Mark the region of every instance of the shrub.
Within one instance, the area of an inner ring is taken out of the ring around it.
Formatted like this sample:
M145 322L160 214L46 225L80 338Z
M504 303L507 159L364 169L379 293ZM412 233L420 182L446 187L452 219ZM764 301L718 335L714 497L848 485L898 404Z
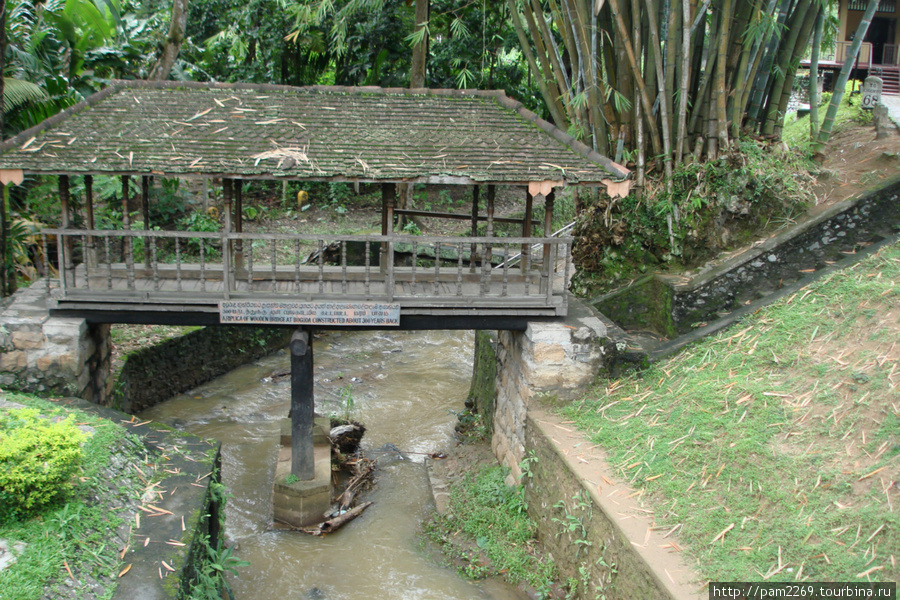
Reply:
M86 435L75 426L71 415L64 420L55 422L40 416L39 411L32 409L17 409L0 414L0 519L23 516L37 511L49 504L64 497L70 488L72 478L80 466L82 457L81 444Z

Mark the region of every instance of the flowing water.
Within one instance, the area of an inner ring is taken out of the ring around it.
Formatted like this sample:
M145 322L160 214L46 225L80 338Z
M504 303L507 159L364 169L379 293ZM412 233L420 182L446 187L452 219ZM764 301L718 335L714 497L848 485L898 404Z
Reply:
M271 530L271 499L280 422L287 415L290 401L290 376L278 375L290 371L290 355L283 351L236 370L197 389L145 411L140 417L170 423L198 436L222 441L223 478L231 497L225 510L228 544L236 544L236 557L252 562L231 582L237 599L408 600L509 600L523 596L495 581L478 585L460 578L453 569L442 567L422 549L416 533L434 504L423 462L425 455L451 446L456 413L462 410L472 372L472 334L456 332L325 332L315 338L314 350L316 410L318 414L347 413L368 427L362 445L370 451L390 442L406 453L409 460L394 461L378 466L376 487L365 499L375 502L364 514L334 534L319 538L300 533Z

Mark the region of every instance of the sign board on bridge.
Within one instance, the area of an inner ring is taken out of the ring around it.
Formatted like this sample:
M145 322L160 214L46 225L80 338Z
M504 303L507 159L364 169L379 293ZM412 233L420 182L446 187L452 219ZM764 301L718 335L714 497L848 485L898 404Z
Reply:
M219 301L220 322L224 324L310 325L361 326L399 326L400 312L399 304L363 302L348 303L332 302L301 302L243 301Z
M881 98L883 85L883 81L881 78L874 76L870 76L865 79L862 90L862 109L874 109L877 104L881 102Z

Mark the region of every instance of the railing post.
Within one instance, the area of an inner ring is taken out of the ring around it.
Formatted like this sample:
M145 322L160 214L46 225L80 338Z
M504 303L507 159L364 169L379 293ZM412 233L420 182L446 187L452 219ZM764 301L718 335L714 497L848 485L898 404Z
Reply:
M224 225L221 244L223 260L223 281L224 295L225 299L229 299L233 284L234 275L231 268L232 263L231 258L232 241L231 243L232 217L231 213L232 205L232 179L223 179ZM238 264L235 259L235 266Z
M522 225L522 237L529 238L532 234L532 226L533 206L534 196L528 190L526 198L525 214ZM530 257L527 251L528 244L523 244L522 249L522 258L520 262L523 274L527 275L530 265Z
M477 233L479 214L479 205L480 187L476 184L473 191L472 208L471 233L472 237L477 237ZM475 273L475 258L477 250L477 243L472 243L470 247L470 257L469 261L470 267L470 272Z
M237 179L232 182L234 203L234 232L240 235L243 231L243 213L242 180ZM240 270L243 265L243 241L240 236L233 242L234 259L233 263L236 270Z
M150 231L150 226L149 204L150 184L150 180L149 176L142 176L141 201L144 226L144 231ZM151 265L150 248L150 236L144 236L144 266L149 269Z
M85 203L87 223L86 224L89 230L95 230L95 220L93 206L93 175L85 175L83 179L85 187ZM92 236L87 236L87 249L85 255L86 268L95 268L98 262L96 252L96 239Z
M134 279L133 250L133 241L130 236L126 235L122 239L124 257L123 258L126 265L128 289L132 291L135 287ZM130 178L128 175L123 175L121 180L122 186L122 200L123 222L123 228L125 232L130 232L131 228L129 200L130 192L129 186Z
M59 264L60 269L64 274L65 283L71 282L73 288L77 286L74 276L73 246L71 237L65 233L61 238L61 246L65 247L61 257L62 259ZM61 206L61 228L65 230L71 228L70 215L70 200L69 175L60 175L58 178L58 183Z
M394 240L393 236L388 237L387 269L385 281L386 289L385 291L388 297L388 301L392 302L394 298Z
M383 183L381 188L382 194L382 230L381 235L387 237L392 233L393 227L393 213L394 207L395 185L390 183ZM387 273L386 265L388 254L388 243L384 241L381 245L379 260L380 270L383 275Z

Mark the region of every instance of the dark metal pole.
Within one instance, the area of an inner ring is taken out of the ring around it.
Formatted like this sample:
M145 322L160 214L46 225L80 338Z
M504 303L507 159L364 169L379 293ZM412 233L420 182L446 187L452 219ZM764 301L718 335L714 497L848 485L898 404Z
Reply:
M301 480L310 480L315 478L315 463L313 437L314 411L313 333L311 328L299 328L293 335L290 343L291 359L291 473Z

